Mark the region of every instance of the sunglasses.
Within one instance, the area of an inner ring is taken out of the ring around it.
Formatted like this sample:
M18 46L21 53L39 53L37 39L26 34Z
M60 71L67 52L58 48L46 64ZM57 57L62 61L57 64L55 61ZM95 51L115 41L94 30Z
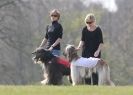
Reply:
M92 24L94 22L85 22L88 24Z
M59 17L56 15L51 15L51 17Z

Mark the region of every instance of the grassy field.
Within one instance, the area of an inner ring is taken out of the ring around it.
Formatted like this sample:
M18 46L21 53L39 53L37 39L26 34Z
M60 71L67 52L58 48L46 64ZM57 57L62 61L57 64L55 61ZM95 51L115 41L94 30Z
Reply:
M133 95L133 87L131 86L123 86L119 87L121 86L116 87L102 86L74 86L76 87L68 86L44 86L36 85L34 86L0 86L0 95Z

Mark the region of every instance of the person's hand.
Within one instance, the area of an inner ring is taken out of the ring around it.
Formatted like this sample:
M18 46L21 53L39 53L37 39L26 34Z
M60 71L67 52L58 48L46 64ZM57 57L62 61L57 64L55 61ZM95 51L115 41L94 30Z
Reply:
M37 50L44 49L43 47L42 47L38 47L31 53L34 54Z
M47 50L52 51L53 50L53 46L52 46Z
M37 47L36 50L45 49L42 47Z
M94 57L98 57L99 53L98 49L94 54Z
M76 47L76 49L77 51L81 49L80 47Z

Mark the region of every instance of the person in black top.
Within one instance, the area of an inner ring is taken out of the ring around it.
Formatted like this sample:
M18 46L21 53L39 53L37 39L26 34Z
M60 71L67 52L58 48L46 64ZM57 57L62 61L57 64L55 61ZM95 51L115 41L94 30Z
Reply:
M48 24L46 28L46 32L45 36L40 45L39 48L44 48L44 47L50 51L52 52L52 54L56 56L60 56L60 51L61 53L60 49L61 51L60 43L62 39L63 31L62 25L57 21L60 19L60 13L57 9L53 9L50 13L51 20L51 24L49 26ZM41 81L42 84L45 84L47 82L47 78L48 76L46 72L44 64L42 64L42 67L44 75L44 80Z
M60 56L60 44L62 37L63 33L63 29L61 24L59 22L58 24L59 17L60 19L60 14L58 10L56 9L52 10L50 13L51 21L52 23L46 27L46 34L40 46L40 47L44 47L46 44L46 49L50 50L54 55L59 56Z
M101 56L101 49L103 45L103 39L102 32L100 27L96 25L96 20L94 14L91 13L86 16L85 21L86 26L83 28L82 33L81 40L77 48L78 51L81 47L82 49L82 57L89 58L89 57L93 57L100 58ZM97 73L92 73L92 81L90 77L90 79L86 79L86 83L89 84L91 84L91 80L93 83L93 85L97 85L98 83L98 77Z

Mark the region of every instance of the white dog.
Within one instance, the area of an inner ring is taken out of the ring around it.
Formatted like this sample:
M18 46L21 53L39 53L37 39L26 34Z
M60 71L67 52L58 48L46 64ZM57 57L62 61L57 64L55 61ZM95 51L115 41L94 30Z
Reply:
M67 58L71 64L70 69L71 67L71 74L72 84L73 86L76 85L80 84L84 82L85 74L85 69L88 68L88 69L93 68L95 67L98 73L98 85L114 85L114 84L110 79L110 69L108 65L109 64L105 64L107 63L101 59L97 58L91 58L93 57L88 58L84 58L77 55L77 51L74 45L68 45L67 47L66 45L65 51L64 53Z

